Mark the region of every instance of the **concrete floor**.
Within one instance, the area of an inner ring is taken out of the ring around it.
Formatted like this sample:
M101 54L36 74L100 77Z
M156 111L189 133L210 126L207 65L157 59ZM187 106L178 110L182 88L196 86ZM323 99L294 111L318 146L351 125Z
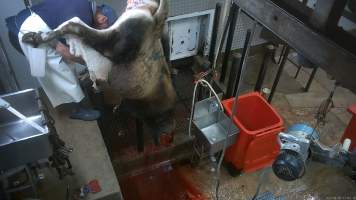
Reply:
M120 191L114 171L111 166L110 159L96 123L79 122L67 119L63 113L57 116L57 126L62 138L67 142L68 146L72 146L76 149L71 156L76 174L73 178L60 182L55 180L54 173L49 173L51 184L56 183L57 187L49 187L45 193L50 194L43 199L62 199L67 184L70 183L74 188L92 179L98 178L104 190L89 199L96 199L113 193L117 195ZM151 137L146 135L146 150L142 154L137 153L134 133L122 132L112 125L117 125L114 120L110 126L111 133L103 132L104 139L112 142L106 142L118 179L136 170L150 166L163 160L176 158L179 152L192 151L189 147L189 141L185 140L187 128L192 89L191 75L182 69L180 80L177 84L179 88L185 88L184 90L178 89L180 100L177 107L177 118L178 122L177 135L174 146L166 148L156 148L152 143ZM341 169L335 169L318 163L310 162L306 174L302 179L292 182L285 182L276 178L269 168L266 169L266 175L260 192L269 191L278 196L282 194L287 200L300 199L356 199L355 183L347 176L347 172ZM297 79L292 78L297 68L288 61L272 103L284 120L286 127L297 122L306 122L312 125L315 123L314 116L320 103L327 97L333 84L322 70L318 71L317 75L308 93L302 92L302 88L306 83L311 70L303 69ZM337 88L334 99L335 106L327 116L327 124L319 128L321 135L321 141L329 145L334 145L340 138L351 116L346 111L347 107L356 101L356 96L344 88ZM231 177L223 167L221 175L220 200L250 199L255 193L261 171L249 174L244 174L238 177ZM211 171L212 166L208 160L203 160L198 166L193 168L188 164L173 166L183 172L185 178L195 185L208 199L214 199L215 173ZM261 61L262 56L257 54L248 63L248 70L243 82L245 92L252 91ZM270 64L264 87L270 87L278 67L273 64ZM155 197L148 197L144 199L155 199ZM42 184L47 185L48 181ZM180 148L184 150L176 150Z
M192 89L191 71L182 69L178 75L177 90L180 101L176 110L178 125L176 141L173 146L152 151L152 140L146 136L145 153L136 153L135 136L125 140L125 135L115 132L114 143L125 143L124 147L117 147L112 153L113 163L119 178L120 184L129 184L122 180L133 174L139 174L156 164L152 169L156 169L160 162L176 158L176 152L185 152L177 149L182 147L190 151L189 143L183 143L187 127ZM293 182L286 182L278 179L273 173L270 168L266 168L266 174L261 189L261 193L269 191L288 200L301 199L315 200L320 199L356 199L355 183L349 178L346 170L333 168L314 162L309 162L307 172L303 178ZM325 72L319 70L309 92L303 92L303 87L306 83L310 73L310 69L303 69L297 79L292 78L297 69L291 62L287 63L272 103L284 120L286 128L291 124L303 122L314 125L315 121L314 116L320 104L328 95L334 81L329 80ZM334 107L327 116L327 123L318 129L321 134L321 141L328 145L333 145L338 142L351 117L346 110L348 106L356 102L356 96L346 89L339 87L334 96ZM219 194L220 200L226 200L251 199L255 193L259 178L262 170L248 174L244 174L238 177L231 177L224 167L221 173L221 185ZM206 158L196 168L188 164L174 164L172 169L178 169L188 181L204 194L207 199L214 199L216 174L211 170L213 166ZM257 53L249 59L247 71L243 81L243 93L251 91L254 86L261 61L262 55ZM278 68L271 62L269 67L264 86L270 88ZM151 174L148 181L159 178ZM159 197L146 197L142 199L163 199ZM162 185L162 193L170 189ZM125 133L129 136L134 134ZM145 187L142 182L141 187Z
M67 147L72 147L73 151L70 155L70 160L73 166L74 176L66 176L63 180L59 180L57 172L53 168L40 170L45 175L45 179L39 183L39 194L42 200L65 200L67 187L69 185L71 193L72 192L79 189L83 185L92 180L97 179L101 187L102 191L96 194L89 194L86 200L117 200L121 199L121 191L113 169L109 155L96 121L92 122L86 122L78 120L73 120L68 117L69 113L65 110L59 112L52 110L51 114L54 118L56 122L55 126L61 139L65 141Z
M275 176L270 168L265 169L266 173L261 189L261 193L267 191L273 192L276 196L283 196L286 200L303 199L313 200L320 199L356 199L356 184L347 175L347 171L342 169L337 169L318 163L310 162L307 167L307 171L304 177L294 182L287 182L280 180ZM335 82L328 79L326 73L320 69L308 93L302 92L302 88L306 83L311 71L310 69L303 69L296 81L293 77L297 69L291 62L287 62L284 72L273 100L272 104L283 118L285 122L285 127L295 123L305 122L314 125L315 121L314 117L321 102L326 99L330 90ZM335 145L340 139L349 121L351 116L346 110L349 105L356 103L356 95L352 94L349 90L339 87L336 91L334 98L334 107L327 116L327 123L318 129L321 136L321 141L328 145ZM238 177L232 177L227 173L226 169L222 169L220 193L219 194L221 200L227 200L248 199L252 198L256 191L257 184L262 170L254 173L244 174ZM209 199L213 199L215 192L215 173L211 171L212 166L207 159L194 169L186 165L180 167L185 171L186 177L202 190ZM244 91L251 91L254 85L259 66L258 56L249 61L247 75L244 81ZM264 87L270 87L277 68L274 64L270 64L268 73Z

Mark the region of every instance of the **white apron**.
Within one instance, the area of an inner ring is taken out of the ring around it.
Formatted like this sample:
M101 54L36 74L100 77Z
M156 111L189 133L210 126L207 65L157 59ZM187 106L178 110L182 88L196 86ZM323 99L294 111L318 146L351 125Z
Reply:
M20 28L20 31L18 35L20 45L30 64L31 74L36 77L49 99L53 107L56 107L62 104L74 102L80 102L84 97L83 92L73 71L74 65L65 63L57 52L46 44L40 45L39 48L34 48L30 45L22 42L22 35L28 32L47 32L51 30L41 18L41 17L34 13L25 20Z

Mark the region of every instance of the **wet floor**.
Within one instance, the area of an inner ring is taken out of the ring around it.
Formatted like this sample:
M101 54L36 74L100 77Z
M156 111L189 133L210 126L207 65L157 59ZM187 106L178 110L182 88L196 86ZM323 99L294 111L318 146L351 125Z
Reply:
M154 168L150 168L132 175L120 178L120 183L122 191L123 196L125 200L193 200L205 200L207 199L197 188L191 181L189 181L180 167L181 166L172 166L170 162Z
M181 165L166 165L156 168L145 167L150 165L147 161L153 161L145 155L151 154L150 148L156 150L150 142L150 137L146 136L145 152L140 154L135 151L135 140L131 133L132 138L125 141L118 138L124 145L115 152L116 157L120 159L119 166L134 155L142 155L143 162L143 170L133 173L127 173L119 178L120 183L125 199L141 200L190 199L215 199L216 172L212 171L212 165L208 159L203 160L198 166L193 167L189 164ZM296 181L288 182L280 180L275 176L270 168L266 168L266 174L261 185L261 193L268 191L277 196L281 196L288 200L317 200L356 199L356 184L349 176L349 171L335 168L311 161L307 167L307 171L304 177ZM272 103L284 120L286 128L291 124L305 122L313 125L315 121L314 117L320 103L327 97L331 83L325 80L324 72L318 72L315 80L309 92L305 94L302 89L310 73L308 70L302 71L298 79L293 78L296 68L288 62ZM346 111L348 105L356 102L356 96L340 88L335 95L335 106L327 116L327 123L317 129L321 135L321 141L328 145L334 145L339 141L348 122L350 116ZM219 200L229 200L250 199L255 195L257 186L260 178L261 170L253 173L243 174L237 177L233 177L222 167L220 181ZM192 89L191 75L190 71L180 70L181 79L178 83L178 91L181 100L178 104L177 109L178 128L181 139L185 137L188 121ZM272 66L268 72L264 87L270 87L277 68ZM244 91L250 91L254 86L254 80L248 76L244 82ZM259 68L252 68L246 74L257 74ZM260 57L256 57L257 61L252 59L251 65L258 65ZM123 172L120 168L117 173Z
M262 182L261 192L271 191L275 196L281 196L288 200L317 200L356 199L356 183L349 177L350 173L348 168L342 169L336 168L315 162L309 162L305 176L298 180L290 182L282 181L275 176L270 168L266 168L266 175ZM302 89L309 77L310 70L302 70L302 74L296 79L293 78L296 70L295 66L288 62L281 79L272 103L284 120L286 128L292 124L297 123L307 123L311 125L315 124L315 115L319 106L325 99L328 95L332 87L333 81L327 79L325 73L319 70L310 90L307 94ZM342 88L338 88L334 97L334 106L327 115L326 120L326 124L317 128L321 136L321 140L324 144L332 146L338 143L351 117L346 110L349 105L356 102L356 95ZM257 186L260 178L261 170L253 173L243 174L237 177L232 177L224 167L221 172L221 183L219 195L220 200L240 200L250 199L255 195ZM192 168L188 165L184 167L184 172L191 181L210 199L215 199L215 172L212 172L209 160L205 160L195 168ZM264 87L270 87L272 81L276 71L275 66L270 66ZM251 80L247 77L244 83L245 91L252 91L254 86L255 81ZM259 68L250 67L247 74L257 74Z

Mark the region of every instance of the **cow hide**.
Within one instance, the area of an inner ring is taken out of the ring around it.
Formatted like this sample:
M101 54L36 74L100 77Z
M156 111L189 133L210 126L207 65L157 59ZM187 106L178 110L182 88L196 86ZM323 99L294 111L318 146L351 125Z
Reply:
M28 33L23 36L22 40L35 46L48 42L59 37L66 37L70 46L70 50L74 55L81 56L87 64L90 74L91 79L98 84L99 88L112 91L112 93L125 99L124 104L128 111L138 118L143 119L154 132L156 136L163 132L168 133L172 132L174 128L173 112L176 98L176 94L171 81L170 72L168 65L164 56L162 45L160 40L168 13L168 9L167 0L160 0L158 8L149 5L145 8L128 10L122 14L114 24L107 29L101 30L97 30L88 26L78 18L74 18L48 33Z
M81 39L77 37L72 35L65 36L66 40L66 41L70 48L70 53L75 56L78 57L82 57L85 62L89 72L90 78L93 82L93 88L98 89L97 84L96 86L97 79L98 81L107 82L108 80L108 76L112 68L113 64L110 60L102 55L97 51L89 46L83 43Z

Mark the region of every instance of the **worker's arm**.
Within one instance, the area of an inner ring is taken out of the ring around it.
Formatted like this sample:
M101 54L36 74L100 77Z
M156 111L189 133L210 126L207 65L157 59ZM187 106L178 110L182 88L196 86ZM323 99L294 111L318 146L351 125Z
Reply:
M57 53L59 53L66 62L75 62L80 64L85 65L85 61L80 57L77 57L71 54L70 53L69 47L68 47L59 41L58 40L54 40L50 45L55 49Z

